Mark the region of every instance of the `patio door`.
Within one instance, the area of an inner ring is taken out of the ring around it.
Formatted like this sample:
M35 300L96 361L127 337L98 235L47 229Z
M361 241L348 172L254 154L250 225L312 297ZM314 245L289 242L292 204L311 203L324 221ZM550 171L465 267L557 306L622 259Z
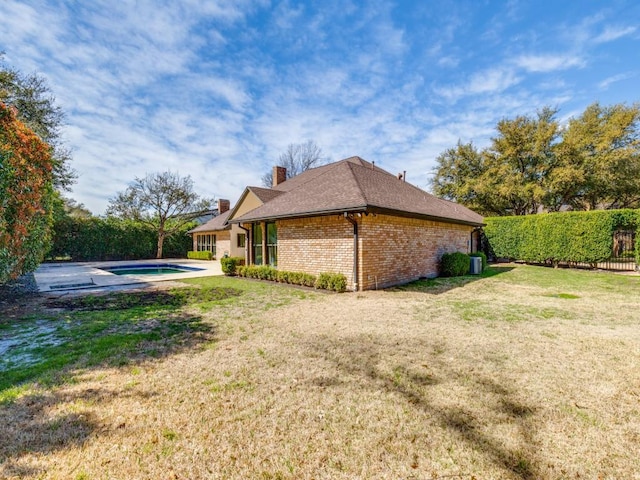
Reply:
M258 265L263 265L263 236L262 225L259 223L253 223L252 226L252 237L253 259L253 264Z

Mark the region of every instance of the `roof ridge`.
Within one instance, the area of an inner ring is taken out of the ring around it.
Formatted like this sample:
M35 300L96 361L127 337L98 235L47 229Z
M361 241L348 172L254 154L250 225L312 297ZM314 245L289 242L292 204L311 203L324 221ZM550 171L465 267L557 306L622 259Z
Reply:
M366 204L368 204L369 200L358 178L353 169L353 167L358 167L375 171L375 166L372 168L366 167L363 165L358 165L352 162L345 162L350 170L350 171L360 193Z
M308 172L322 168L326 168L326 171L320 173L314 176L310 176L308 180L301 181L299 180L297 181L301 183L292 189L295 190L302 186L307 184L324 175L335 168L339 165L343 163L342 159L341 161L335 162L305 170L299 174L292 178L281 183L286 183L286 181L293 180L294 178L298 178L302 175ZM286 191L279 190L275 190L282 193L287 193L292 190L284 190Z

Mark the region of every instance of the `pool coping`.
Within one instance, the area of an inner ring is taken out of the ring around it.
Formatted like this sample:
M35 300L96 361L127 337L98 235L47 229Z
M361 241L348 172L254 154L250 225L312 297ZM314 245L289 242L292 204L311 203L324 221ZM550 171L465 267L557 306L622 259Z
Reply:
M34 273L39 292L50 294L64 294L75 291L85 291L89 293L94 290L98 291L117 288L122 289L126 287L138 288L146 285L150 286L160 282L177 281L181 279L223 275L219 261L209 261L185 259L154 259L148 260L97 262L75 262L43 263ZM191 268L199 268L203 270L157 275L117 275L101 268L123 265L138 265L142 266L159 263L170 264Z

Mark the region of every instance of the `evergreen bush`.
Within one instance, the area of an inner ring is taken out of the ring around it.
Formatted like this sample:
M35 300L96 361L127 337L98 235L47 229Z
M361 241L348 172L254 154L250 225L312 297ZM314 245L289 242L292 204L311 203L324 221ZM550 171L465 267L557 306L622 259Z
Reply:
M337 273L323 273L318 276L302 272L291 272L278 270L270 266L261 266L251 265L247 266L241 265L236 266L236 274L241 277L275 281L282 283L311 287L342 292L346 291L347 284L347 280L345 275Z
M210 251L188 251L187 254L187 259L204 260L212 260L213 258L213 253ZM223 268L223 273L224 271L224 266Z
M458 252L446 253L441 257L440 264L440 275L446 277L462 276L468 273L470 268L470 256L464 253Z
M155 258L157 246L157 232L148 225L133 221L94 217L86 218L76 218L67 216L59 220L54 224L53 233L53 244L47 256L48 259L69 258L73 261L97 261L146 259ZM191 223L175 234L164 239L164 258L185 258L193 245L191 237L186 232L195 226Z
M485 218L486 225L484 232L491 248L497 257L534 263L544 263L556 266L559 262L576 263L598 263L611 257L613 253L613 235L616 230L623 229L639 230L640 224L640 210L601 210L597 211L551 213L523 216ZM638 247L638 235L636 235L636 262L639 256Z
M237 267L244 264L244 257L223 257L220 259L222 271L225 275L232 276L236 275Z

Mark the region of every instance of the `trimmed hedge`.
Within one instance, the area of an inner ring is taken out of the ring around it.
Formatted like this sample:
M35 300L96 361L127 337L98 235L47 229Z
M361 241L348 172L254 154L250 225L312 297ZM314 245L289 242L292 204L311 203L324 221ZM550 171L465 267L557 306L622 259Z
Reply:
M471 257L480 257L482 260L482 271L484 271L487 267L487 257L485 253L481 252L475 252L468 255Z
M223 257L220 259L222 271L225 275L232 276L236 275L236 271L238 266L244 265L245 258L241 257Z
M559 262L580 263L590 263L594 264L609 258L613 255L613 233L619 229L637 230L640 225L640 210L603 210L598 211L551 213L523 216L484 218L486 225L484 232L491 248L497 257L536 263L546 263L556 266ZM638 236L636 234L636 262L640 258Z
M188 251L187 254L187 259L204 260L212 260L213 258L213 253L210 251Z
M284 283L330 290L338 292L346 292L347 280L345 275L337 273L324 273L317 276L301 272L295 272L281 271L269 266L262 266L251 265L247 266L237 266L236 271L237 275L242 277L273 281Z
M446 253L441 257L440 264L440 275L446 277L462 276L467 274L470 269L470 255L460 252L454 252L452 253Z
M53 230L53 245L46 257L50 259L63 258L69 258L73 261L98 261L148 259L155 258L157 247L157 232L150 226L137 222L98 217L84 218L65 217L55 223ZM188 251L192 249L193 245L192 239L187 233L195 224L188 224L180 231L173 235L165 238L163 249L163 258L185 258Z
M342 274L334 273L328 272L330 273L321 273L316 280L315 284L315 288L331 290L338 292L345 292L347 285L347 281L346 276Z

